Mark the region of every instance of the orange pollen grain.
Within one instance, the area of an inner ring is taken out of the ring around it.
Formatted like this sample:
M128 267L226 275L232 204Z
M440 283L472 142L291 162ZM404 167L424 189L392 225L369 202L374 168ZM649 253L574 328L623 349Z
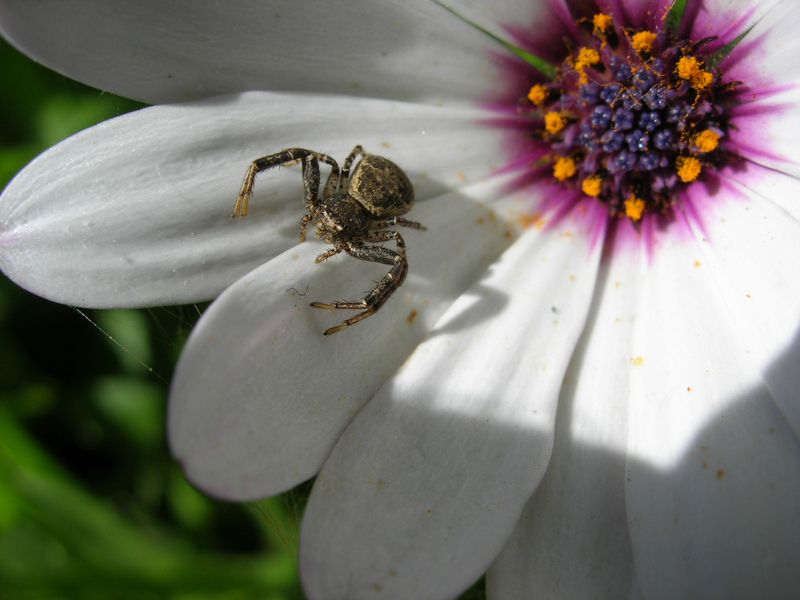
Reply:
M700 91L704 90L710 86L714 81L714 77L713 73L702 69L701 64L695 57L689 56L684 56L680 58L676 67L676 71L679 77L686 80L690 80L692 86L695 90Z
M556 161L553 167L553 176L559 181L564 181L574 176L577 170L575 162L572 158L564 157L559 157Z
M702 70L699 62L695 57L689 56L684 56L679 59L676 69L677 73L680 78L688 80L693 78L694 75Z
M689 183L694 181L698 178L702 171L702 165L698 159L694 157L679 157L676 162L678 177L685 183Z
M713 82L714 77L712 73L708 71L700 70L693 75L691 79L691 83L692 87L696 90L701 91L709 87Z
M582 47L579 51L575 64L576 70L581 70L589 66L591 66L600 62L600 56L597 50L590 48Z
M585 195L592 197L598 197L601 193L603 181L601 177L596 175L585 178L582 183L582 190Z
M567 121L561 113L554 111L550 111L545 114L545 128L549 133L554 135L559 133L566 125Z
M548 96L548 91L546 87L540 84L534 84L530 89L528 93L527 97L531 102L537 106L541 106L546 100Z
M624 202L626 216L635 222L639 221L644 213L645 205L645 201L631 194Z
M653 45L658 36L654 33L649 31L640 31L633 35L631 41L633 47L639 54L652 52Z
M719 135L710 130L705 130L695 136L693 140L694 144L701 153L708 153L713 151L718 147L719 141Z
M602 13L598 13L593 16L593 23L595 32L603 33L613 24L613 19L611 15L606 14Z

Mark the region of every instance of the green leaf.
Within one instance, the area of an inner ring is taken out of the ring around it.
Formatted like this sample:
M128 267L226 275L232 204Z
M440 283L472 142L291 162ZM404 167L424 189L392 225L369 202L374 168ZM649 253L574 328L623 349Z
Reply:
M487 30L480 25L468 19L457 12L453 9L438 1L434 0L434 2L449 12L468 25L500 44L507 50L521 59L536 69L541 73L550 79L555 79L557 74L556 66L548 61L529 52L503 39Z
M730 42L718 50L707 57L705 61L707 68L712 69L716 68L730 53L745 37L746 35L750 33L755 25L755 23Z
M674 35L678 35L687 6L687 0L674 0L672 5L666 16L666 27L669 32Z

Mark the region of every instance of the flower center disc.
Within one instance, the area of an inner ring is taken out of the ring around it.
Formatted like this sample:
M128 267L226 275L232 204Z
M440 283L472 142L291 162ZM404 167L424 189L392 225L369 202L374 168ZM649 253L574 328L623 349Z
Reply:
M694 43L687 40L674 40L668 32L635 31L616 25L610 15L598 14L592 19L577 22L585 31L585 45L572 51L560 65L554 81L533 85L527 96L542 124L535 132L551 147L552 174L555 179L603 202L613 216L624 216L638 222L645 214L669 214L679 191L728 162L730 156L720 144L729 126L725 103L738 82L721 85L719 71L711 64L706 64L698 51L715 39L711 38ZM706 55L706 61L712 62L713 55Z

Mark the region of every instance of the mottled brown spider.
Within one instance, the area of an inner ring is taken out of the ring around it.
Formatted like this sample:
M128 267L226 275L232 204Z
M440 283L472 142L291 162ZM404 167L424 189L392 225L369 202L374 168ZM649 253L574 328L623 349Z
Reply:
M405 243L399 232L386 229L395 226L425 229L420 223L402 218L414 205L414 190L407 176L397 165L385 158L365 153L361 146L356 146L344 161L341 171L335 160L328 155L303 148L290 148L255 160L248 169L233 211L233 217L245 217L247 213L256 175L270 168L301 159L306 214L301 218L300 241L305 241L308 224L314 223L317 236L332 247L316 257L315 263L320 263L343 251L357 259L389 265L391 269L361 301L311 302L310 306L323 309L366 310L323 332L325 336L334 334L374 314L403 283L408 271ZM329 165L331 170L320 199L319 194L320 179L319 160ZM392 250L379 244L392 240L396 243L397 250ZM351 166L358 155L361 158L350 175Z

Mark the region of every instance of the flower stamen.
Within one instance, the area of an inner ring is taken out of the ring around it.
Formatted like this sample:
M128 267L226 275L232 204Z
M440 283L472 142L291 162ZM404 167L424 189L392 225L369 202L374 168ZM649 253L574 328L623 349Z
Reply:
M593 197L597 197L601 194L603 180L601 176L594 175L584 179L582 183L582 192L588 196Z
M567 121L562 113L554 111L550 111L545 114L545 128L547 132L554 135L559 133L564 128L567 123Z
M646 205L645 201L632 194L624 201L625 212L626 216L634 222L639 221L644 213Z
M636 51L640 54L648 54L652 51L654 42L656 41L657 37L655 33L648 31L640 31L633 35L631 40L631 44L635 51Z
M601 34L605 34L611 26L613 22L612 16L604 13L598 13L593 16L593 20L594 34L597 35Z
M605 204L610 215L624 215L634 223L650 215L668 215L682 189L703 177L705 169L719 169L731 154L717 151L725 138L730 124L727 99L729 92L725 85L716 85L721 73L707 66L714 62L703 53L704 47L676 37L673 31L630 30L615 23L610 15L600 13L593 16L589 32L587 18L578 22L583 37L563 61L552 83L533 85L527 94L537 117L535 138L549 146L553 179L580 192L583 197ZM693 47L695 55L686 52Z
M546 87L540 84L534 84L530 89L527 96L528 100L532 102L535 106L542 106L548 97L548 91Z
M693 140L694 145L700 153L708 153L713 151L718 147L720 136L716 133L710 130L705 130L695 136Z
M689 80L701 69L699 61L694 56L682 56L677 63L676 72L681 79Z
M575 161L571 158L567 157L558 157L553 167L553 176L559 181L564 181L572 177L576 174L577 170Z
M676 163L678 177L685 183L689 183L694 181L698 178L702 171L702 163L695 157L690 156L688 157L678 157Z

